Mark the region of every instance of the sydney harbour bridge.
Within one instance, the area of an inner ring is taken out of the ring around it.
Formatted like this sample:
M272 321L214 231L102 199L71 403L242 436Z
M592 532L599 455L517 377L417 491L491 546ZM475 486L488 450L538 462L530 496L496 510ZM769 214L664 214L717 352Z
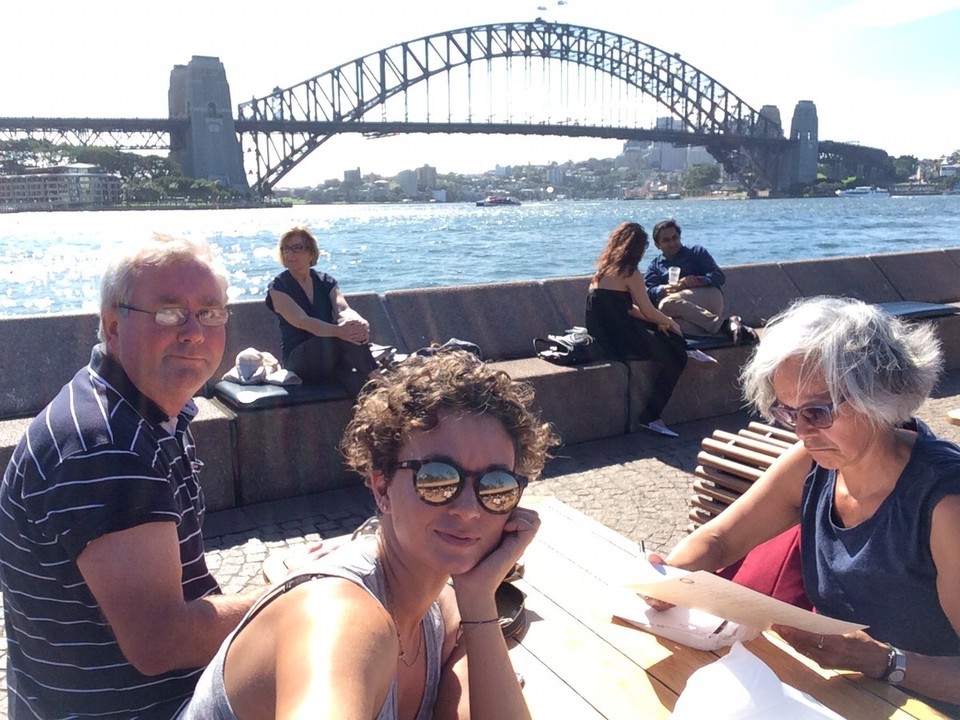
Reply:
M187 176L214 180L265 197L297 165L337 134L362 133L369 137L416 133L545 135L667 142L676 145L703 146L731 174L737 175L749 190L786 190L796 184L813 182L821 159L853 159L860 168L880 167L888 158L882 150L819 140L816 109L811 101L798 102L789 131L785 133L777 107L763 106L758 110L710 75L669 52L614 32L539 19L529 22L482 25L443 32L408 41L351 60L297 84L239 104L234 115L225 70L217 58L198 56L171 71L168 118L154 119L62 118L0 118L0 142L28 138L78 145L103 145L132 150L168 150ZM670 123L653 123L652 117L671 117Z

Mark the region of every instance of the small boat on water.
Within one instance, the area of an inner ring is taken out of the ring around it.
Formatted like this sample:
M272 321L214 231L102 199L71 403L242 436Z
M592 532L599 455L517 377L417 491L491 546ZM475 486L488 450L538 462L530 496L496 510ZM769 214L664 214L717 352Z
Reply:
M510 196L495 196L491 195L482 200L476 201L476 206L480 207L503 206L518 206L522 203L517 199Z
M841 189L836 191L836 194L841 197L889 197L889 192L885 189L878 188L874 186L858 186L851 189Z

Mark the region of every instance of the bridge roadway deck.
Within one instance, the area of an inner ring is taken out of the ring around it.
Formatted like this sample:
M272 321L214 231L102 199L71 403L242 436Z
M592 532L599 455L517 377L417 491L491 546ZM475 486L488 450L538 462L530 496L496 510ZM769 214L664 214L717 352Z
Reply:
M543 478L528 488L527 495L556 497L634 541L645 540L648 549L667 550L685 534L689 496L701 440L719 428L735 432L754 418L742 412L674 426L680 438L665 438L645 431L568 447L548 463ZM260 565L269 553L352 531L374 510L365 487L211 513L204 522L208 565L227 594L263 583ZM939 436L960 444L960 427L948 423L947 412L960 406L960 369L944 375L932 396L917 413ZM6 642L0 643L0 720L6 720Z

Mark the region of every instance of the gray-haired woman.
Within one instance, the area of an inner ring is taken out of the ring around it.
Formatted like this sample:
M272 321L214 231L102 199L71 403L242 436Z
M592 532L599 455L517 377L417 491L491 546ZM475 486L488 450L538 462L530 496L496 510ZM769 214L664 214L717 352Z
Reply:
M665 563L689 569L713 569L730 565L762 542L799 523L804 584L808 596L821 614L869 625L867 631L825 637L790 628L776 628L795 648L825 667L854 670L948 704L937 704L952 715L960 711L960 538L960 447L938 438L913 415L931 391L942 365L939 344L929 326L907 324L857 300L822 297L800 301L772 320L742 374L745 397L763 415L793 428L801 441L787 452L730 508L679 543L667 557Z

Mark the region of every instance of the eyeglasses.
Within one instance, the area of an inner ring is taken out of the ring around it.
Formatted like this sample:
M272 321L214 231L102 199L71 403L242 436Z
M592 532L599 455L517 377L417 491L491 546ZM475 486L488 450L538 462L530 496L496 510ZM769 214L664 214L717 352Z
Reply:
M282 252L296 254L308 251L307 245L303 244L294 244L292 245L284 245L282 248Z
M810 405L797 409L790 408L779 403L773 404L770 408L770 412L776 420L788 427L795 428L799 418L812 427L819 429L828 429L833 425L838 405L843 403L846 399L841 399L836 406L832 403Z
M173 307L162 308L156 311L151 311L124 304L118 304L119 310L132 311L152 315L156 324L166 327L183 326L191 315L195 316L200 324L206 326L223 326L228 322L229 313L226 308L206 308L193 313L183 308Z
M463 489L467 479L478 478L474 490L478 503L487 511L494 514L505 514L517 507L528 479L505 470L489 470L483 473L469 473L448 461L433 460L427 461L409 460L397 463L397 469L410 469L414 471L413 481L415 490L419 498L427 504L437 506L445 505L456 499Z

